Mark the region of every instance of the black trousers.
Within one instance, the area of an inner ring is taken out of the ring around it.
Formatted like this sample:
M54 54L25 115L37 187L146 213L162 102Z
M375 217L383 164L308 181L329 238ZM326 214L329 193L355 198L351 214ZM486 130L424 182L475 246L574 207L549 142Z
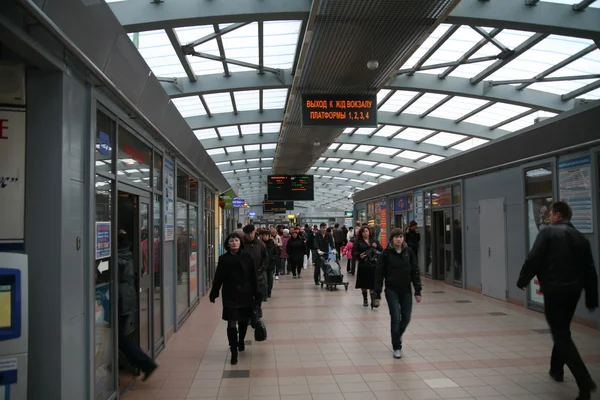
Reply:
M288 258L288 262L291 266L291 271L293 275L293 276L300 275L302 270L303 264L303 259Z
M118 346L120 351L126 356L130 363L143 372L147 372L156 366L155 362L140 348L139 344L130 337L130 335L126 335L123 330L130 321L128 321L128 316L120 316L119 319L120 326L124 328L119 328Z
M316 249L312 249L312 254L314 266L314 279L315 283L321 282L320 281L320 280L322 264L321 258L318 253Z
M341 258L341 250L344 244L342 243L344 242L337 242L335 243L336 251L336 260L338 260L338 262Z
M565 364L569 367L576 381L580 391L584 391L589 390L593 386L592 379L571 337L570 325L576 309L579 299L581 295L581 291L573 292L551 293L544 293L544 303L546 319L550 328L554 343L551 359L551 369L552 373L559 375L563 374Z

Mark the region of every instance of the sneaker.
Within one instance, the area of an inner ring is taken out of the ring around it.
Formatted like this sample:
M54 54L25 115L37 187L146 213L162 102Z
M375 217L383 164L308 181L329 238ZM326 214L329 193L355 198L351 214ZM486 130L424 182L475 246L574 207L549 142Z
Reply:
M394 349L393 356L396 359L400 359L402 356L401 350L399 349L395 350Z
M279 275L275 276L275 280L279 280L279 276L277 276Z

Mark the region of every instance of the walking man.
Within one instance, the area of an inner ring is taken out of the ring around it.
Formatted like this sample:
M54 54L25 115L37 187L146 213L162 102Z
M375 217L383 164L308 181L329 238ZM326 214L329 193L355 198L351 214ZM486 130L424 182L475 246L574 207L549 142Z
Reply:
M560 201L553 204L550 211L551 225L540 231L521 271L517 286L523 290L536 275L544 298L545 316L551 331L554 343L549 374L556 382L564 381L564 364L568 366L576 380L579 390L579 395L576 400L588 400L597 387L585 365L571 337L570 325L583 289L585 293L585 304L591 313L598 307L598 277L593 259L589 242L570 222L573 212L567 203Z

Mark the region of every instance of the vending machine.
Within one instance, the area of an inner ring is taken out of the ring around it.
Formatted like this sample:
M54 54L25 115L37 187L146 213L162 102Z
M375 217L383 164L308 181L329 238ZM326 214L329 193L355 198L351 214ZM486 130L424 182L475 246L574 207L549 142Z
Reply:
M0 253L0 400L27 400L28 341L28 272L27 255L11 253Z

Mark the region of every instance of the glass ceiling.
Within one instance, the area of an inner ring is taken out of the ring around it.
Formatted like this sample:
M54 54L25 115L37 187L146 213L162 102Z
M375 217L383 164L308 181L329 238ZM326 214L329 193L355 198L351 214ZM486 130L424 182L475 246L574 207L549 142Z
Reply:
M310 171L315 175L317 204L297 202L299 206L349 208L352 203L351 197L354 192L437 162L457 153L473 149L503 135L520 130L568 109L558 109L547 106L549 96L554 96L564 103L577 99L600 100L600 51L593 40L549 34L485 27L458 26L442 23L399 70L397 79L378 93L379 120L381 124L376 128L348 128L323 154ZM166 86L203 76L226 83L227 77L246 72L290 75L299 49L302 21L248 21L240 23L197 26L155 30L129 34L152 71ZM268 123L247 123L207 128L191 125L192 129L239 195L248 201L260 203L266 190L266 175L270 173L281 126L281 120ZM282 83L279 87L249 88L242 85L219 92L178 94L172 101L185 118L256 112L257 118L264 110L280 110L282 118L289 93L289 84ZM401 82L404 76L439 79L440 85L454 78L474 85L484 82L492 87L512 87L516 91L527 91L530 104L514 100L512 96L498 97L472 94L478 92L447 92L430 83L403 87ZM580 1L568 0L540 0L572 6ZM504 61L502 55L508 52L515 57ZM589 8L600 8L600 0L590 4Z

